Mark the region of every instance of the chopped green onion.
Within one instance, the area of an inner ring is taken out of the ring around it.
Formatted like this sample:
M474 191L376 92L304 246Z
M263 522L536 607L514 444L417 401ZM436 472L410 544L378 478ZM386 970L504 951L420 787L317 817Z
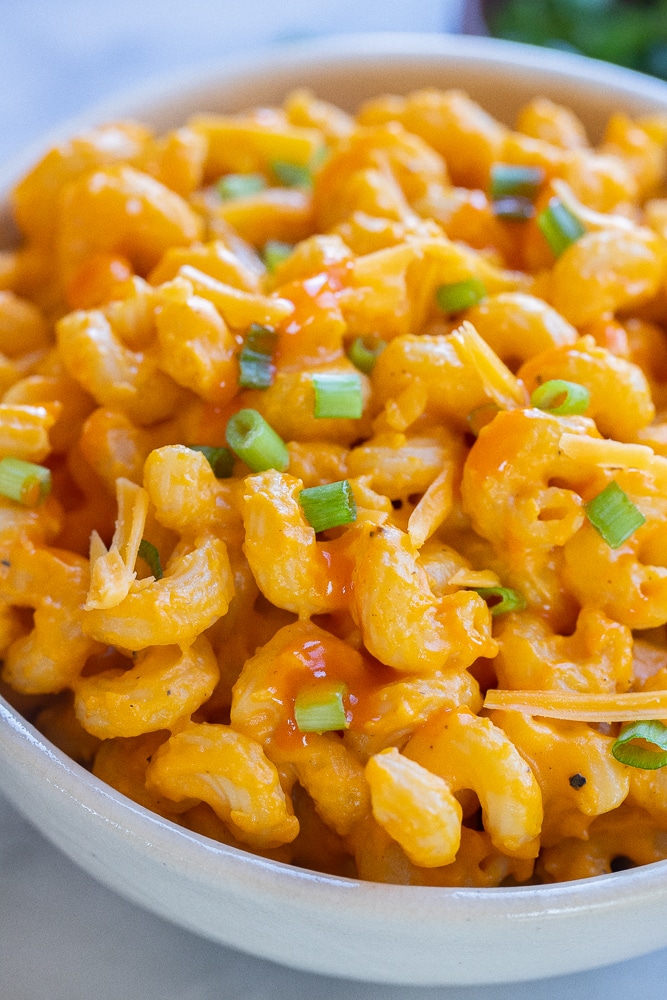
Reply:
M510 221L526 221L532 218L535 214L535 209L531 200L523 196L507 196L492 202L492 208L493 212L496 217Z
M484 426L491 422L500 410L500 408L497 404L490 402L477 407L467 415L467 422L471 433L477 437Z
M458 312L473 306L486 297L486 290L484 285L478 278L471 278L463 281L439 286L436 292L436 300L439 307L446 312Z
M318 418L350 418L357 419L361 417L363 410L363 395L360 375L356 372L350 373L324 373L313 375L312 380L315 393L314 416Z
M294 703L294 711L296 723L299 731L320 733L340 730L349 728L349 723L343 702L343 698L347 692L347 686L342 682L324 681L304 687L298 694Z
M162 579L163 575L159 553L156 547L146 539L142 539L139 545L138 553L139 557L145 561L149 567L153 576L157 580Z
M328 159L331 151L329 147L326 143L322 143L315 151L311 157L309 164L311 172L317 172L324 164Z
M539 167L498 163L491 166L490 193L493 200L501 199L507 196L520 196L530 199L534 198L545 178L545 171Z
M294 249L293 245L282 241L274 240L269 240L264 245L262 252L262 258L269 273L273 274L280 264L281 264L290 257Z
M356 505L351 486L347 479L301 490L298 499L307 520L316 533L354 522L357 515Z
M312 173L310 167L288 161L280 160L276 160L271 163L271 168L278 181L283 185L289 187L310 187L312 184Z
M646 520L644 516L615 481L611 481L604 490L590 501L584 505L585 512L589 521L611 548L616 549L632 535Z
M560 199L552 198L548 205L537 217L537 222L554 255L558 257L570 246L585 234L586 230L582 223Z
M239 383L243 388L262 389L268 388L274 381L275 370L273 362L273 355L277 343L278 335L274 330L256 323L251 323L239 359L240 368Z
M654 770L667 766L667 727L661 721L635 721L624 726L619 736L611 748L612 754L616 760L632 767L648 770ZM632 741L640 739L655 746L658 750L634 744Z
M545 175L543 168L499 163L493 165L491 170L490 191L493 211L496 217L512 221L525 221L533 217L535 213L533 202Z
M188 445L187 447L191 450L202 453L208 461L216 478L222 479L231 477L233 469L234 457L229 448L203 445Z
M228 422L226 430L226 440L233 452L246 463L253 472L258 472L273 469L284 471L289 463L289 452L284 442L256 409L242 409L232 416Z
M527 607L527 603L524 597L518 592L510 588L500 587L482 587L478 588L472 588L484 599L488 601L494 601L490 605L491 615L496 616L510 612L523 610Z
M267 183L264 177L258 173L252 173L244 174L232 173L224 176L219 180L216 186L219 194L224 200L230 200L249 196L263 190L267 187Z
M530 400L531 406L557 416L566 415L579 415L585 413L590 403L590 394L587 388L577 383L559 379L553 379L545 382L537 387L531 395Z
M47 467L12 457L5 457L0 462L0 495L16 501L28 507L33 507L39 504L49 493L51 489L51 472Z
M365 374L370 374L374 367L378 357L386 347L386 342L382 340L373 341L373 346L369 346L368 341L370 339L361 336L356 338L351 344L347 352L347 356L357 369Z

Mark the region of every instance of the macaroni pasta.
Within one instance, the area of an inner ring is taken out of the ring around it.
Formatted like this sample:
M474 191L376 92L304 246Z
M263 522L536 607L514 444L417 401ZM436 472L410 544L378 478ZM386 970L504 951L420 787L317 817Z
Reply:
M134 122L107 123L49 151L10 195L23 242L0 259L0 692L67 753L131 799L192 831L282 861L338 875L418 885L485 887L581 878L667 858L667 439L667 115L632 120L617 112L593 146L573 112L542 98L529 102L510 129L458 91L427 90L368 101L353 116L301 90L279 107L231 115L200 114L163 137Z

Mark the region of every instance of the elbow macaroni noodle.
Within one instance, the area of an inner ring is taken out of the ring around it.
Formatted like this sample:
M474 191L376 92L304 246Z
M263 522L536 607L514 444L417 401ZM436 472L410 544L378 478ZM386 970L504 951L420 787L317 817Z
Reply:
M417 885L485 887L576 879L667 858L667 772L627 765L611 755L621 722L546 717L511 704L511 692L617 698L651 692L667 692L667 152L667 116L611 118L595 146L572 111L539 97L523 107L513 130L457 91L425 90L367 101L354 116L298 90L280 107L230 115L200 114L164 137L130 121L103 125L54 148L18 183L10 198L23 243L0 255L0 455L48 466L53 490L37 505L0 497L0 691L66 752L134 801L195 832L286 862L344 876ZM248 408L257 411L287 445L288 461L261 466L235 454L230 476L217 475L202 447L224 448L229 420ZM301 491L347 479L356 510L351 521L316 533L300 501ZM592 521L590 503L613 481L641 515L633 533L613 547ZM315 416L315 375L355 376L362 416ZM501 211L491 181L498 165L537 168L537 184L518 217ZM564 414L531 406L531 393L554 379L587 389L583 411ZM303 692L338 690L345 722L309 727L296 719ZM242 348L254 323L271 335L267 384L244 384ZM539 221L555 199L578 219L582 233L555 254ZM449 307L442 286L478 290L471 300ZM485 694L501 689L503 708L484 708ZM510 596L509 608L495 604L488 590Z

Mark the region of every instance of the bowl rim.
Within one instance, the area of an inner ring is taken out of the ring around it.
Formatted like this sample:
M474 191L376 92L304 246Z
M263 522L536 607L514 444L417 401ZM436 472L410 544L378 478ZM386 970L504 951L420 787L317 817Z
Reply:
M532 917L542 915L551 917L580 908L582 894L587 908L602 908L619 903L619 896L628 881L638 884L631 889L633 898L638 894L655 899L657 875L663 875L667 895L667 859L628 870L576 880L548 884L505 886L487 888L418 886L370 881L324 873L268 858L219 842L181 826L133 801L79 764L53 744L0 695L0 755L5 751L15 762L24 763L32 771L39 770L44 781L61 791L81 809L103 817L106 809L112 808L115 820L144 843L172 858L174 849L170 842L176 837L184 853L192 846L198 852L203 847L210 866L210 874L219 873L220 860L232 874L235 869L248 867L269 875L277 890L288 889L282 883L295 881L348 894L352 892L373 902L379 888L397 897L421 895L434 902L438 896L464 913L482 903L498 904L498 916L507 916L508 907L516 911L516 903L528 898L533 905L529 914L514 914ZM36 750L38 757L37 763L29 761Z
M91 103L60 121L0 164L0 196L14 180L55 142L72 136L74 129L94 125L121 115L148 115L167 102L180 97L185 90L189 95L223 85L239 75L292 70L296 64L304 72L317 68L323 59L335 59L338 64L357 66L360 55L369 66L393 60L397 63L416 58L446 58L482 67L492 64L537 72L546 80L566 83L576 76L578 80L603 85L612 92L617 91L629 99L636 97L645 105L648 99L663 107L667 101L667 82L638 71L572 52L487 36L428 32L382 31L360 32L328 34L275 43L268 42L250 49L235 52L222 60L208 60L200 66L153 74L143 81L116 89L106 97Z
M554 919L575 911L654 903L657 895L667 896L667 860L625 871L548 885L507 886L488 889L409 886L371 882L319 873L261 857L196 834L139 806L64 755L0 696L0 752L66 795L79 808L103 817L111 810L120 827L173 864L175 843L181 859L191 857L193 863L220 877L221 865L227 877L242 882L252 871L268 890L283 895L304 889L313 896L313 906L335 906L354 895L357 908L375 912L379 889L391 905L408 899L428 901L428 912L436 918L474 919L481 908L498 920ZM176 97L193 107L198 93L209 92L255 72L268 76L272 72L294 75L295 68L306 74L323 60L335 60L338 66L357 65L361 55L370 66L423 58L470 62L480 68L492 65L525 69L557 82L591 83L631 100L667 111L667 84L643 74L573 54L489 38L441 34L386 32L340 34L253 49L198 69L153 78L142 85L127 88L67 119L0 167L0 198L5 197L13 183L49 146L81 128L121 116L149 119Z

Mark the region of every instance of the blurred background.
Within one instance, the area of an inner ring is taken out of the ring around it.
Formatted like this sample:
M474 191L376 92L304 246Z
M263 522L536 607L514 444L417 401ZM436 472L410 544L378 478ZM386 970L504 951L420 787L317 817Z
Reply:
M483 0L480 11L490 34L535 44L567 49L612 62L667 79L667 0Z
M304 37L352 31L462 31L465 0L289 0L186 0L0 0L0 163L52 125L120 89L175 71L185 71L221 60L229 54Z
M406 31L486 33L533 43L564 47L667 77L667 0L418 0L288 0L284 3L266 0L127 0L0 0L0 163L56 123L120 89L175 70L185 71L220 60L229 54L307 36L356 31Z

